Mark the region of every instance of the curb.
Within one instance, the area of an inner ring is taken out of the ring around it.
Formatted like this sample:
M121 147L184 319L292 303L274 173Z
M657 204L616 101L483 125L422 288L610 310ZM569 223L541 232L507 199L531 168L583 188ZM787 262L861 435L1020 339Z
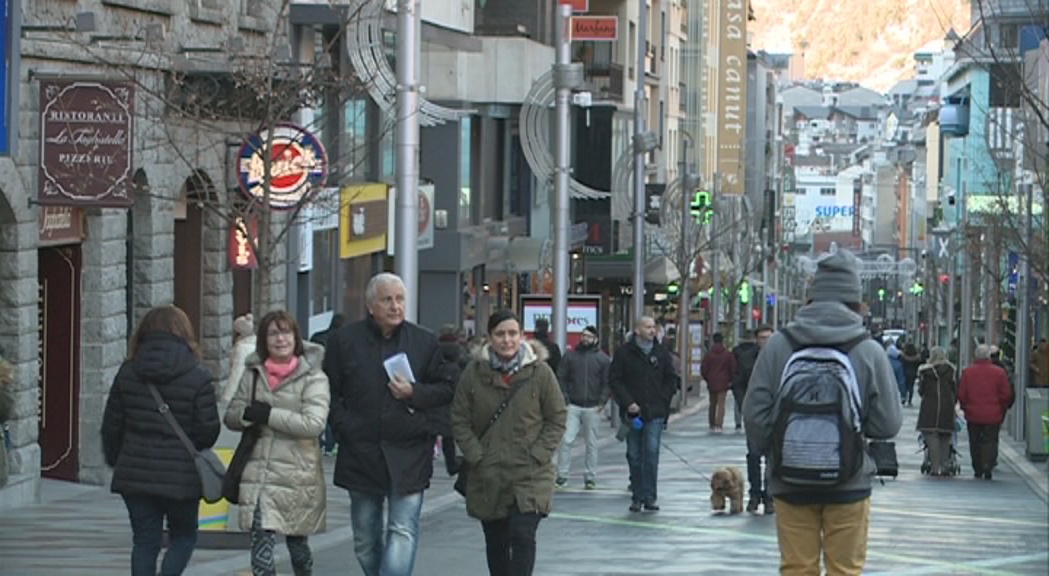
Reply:
M1012 445L1011 435L1008 440L1002 438L999 442L999 452L1018 475L1043 502L1049 503L1049 485L1046 474L1042 472Z

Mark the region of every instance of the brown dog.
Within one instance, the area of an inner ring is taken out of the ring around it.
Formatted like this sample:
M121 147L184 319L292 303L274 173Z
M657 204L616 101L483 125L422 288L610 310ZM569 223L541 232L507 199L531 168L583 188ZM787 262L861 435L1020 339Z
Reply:
M730 466L716 469L711 479L711 507L716 512L723 512L726 504L726 498L730 501L729 514L737 514L743 512L743 503L744 479L738 468Z

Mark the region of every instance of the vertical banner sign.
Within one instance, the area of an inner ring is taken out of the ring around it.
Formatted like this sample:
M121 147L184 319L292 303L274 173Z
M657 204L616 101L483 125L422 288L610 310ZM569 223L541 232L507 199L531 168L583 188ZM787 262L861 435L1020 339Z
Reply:
M104 207L129 207L133 204L132 187L132 150L134 85L126 82L83 80L63 78L46 78L40 80L39 100L40 124L39 204Z
M852 226L852 235L858 238L861 234L861 215L862 193L862 180L858 179L853 181L853 203Z
M0 49L3 53L0 57L0 155L7 155L10 151L10 122L12 115L10 109L10 87L12 51L12 33L11 2L7 0L0 0Z
M257 247L258 231L258 218L252 214L247 220L239 216L231 223L229 231L229 242L228 251L230 268L234 270L247 270L257 268L257 260L254 247Z
M744 151L745 135L747 59L746 30L747 15L746 0L720 0L720 12L718 36L718 53L719 61L716 67L718 76L717 103L717 170L721 176L720 193L727 195L744 195Z

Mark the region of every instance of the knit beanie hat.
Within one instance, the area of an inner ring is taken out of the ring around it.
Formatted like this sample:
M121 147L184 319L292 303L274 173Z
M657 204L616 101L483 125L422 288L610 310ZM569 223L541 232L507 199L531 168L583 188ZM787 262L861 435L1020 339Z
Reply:
M238 338L252 335L254 332L253 319L252 314L248 313L235 319L233 326L234 332Z
M861 285L856 258L849 251L839 250L818 260L816 272L812 281L809 294L812 301L827 301L847 303L862 303Z

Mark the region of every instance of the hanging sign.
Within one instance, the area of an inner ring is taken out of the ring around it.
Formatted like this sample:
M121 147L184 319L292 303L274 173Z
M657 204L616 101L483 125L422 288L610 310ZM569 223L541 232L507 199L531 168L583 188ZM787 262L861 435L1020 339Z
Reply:
M270 167L268 176L269 192L268 204L270 208L281 210L291 209L308 199L313 193L323 187L327 174L327 157L323 146L316 136L304 128L291 124L281 123L273 127L272 132L264 130L255 133L244 142L238 155L237 164L238 183L241 189L252 201L265 202L267 176L265 166L266 153L269 147Z

